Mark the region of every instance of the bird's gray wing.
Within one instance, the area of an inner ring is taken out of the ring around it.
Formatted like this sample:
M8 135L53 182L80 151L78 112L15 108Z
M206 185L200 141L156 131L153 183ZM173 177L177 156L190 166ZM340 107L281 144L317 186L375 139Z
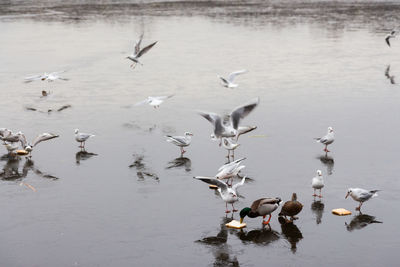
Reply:
M233 110L230 116L231 120L232 126L234 129L238 129L239 124L240 120L247 116L259 103L259 98L257 97L249 102L249 103L238 107Z
M390 43L389 38L390 40L390 35L388 35L385 39L386 42L389 47L391 46Z
M39 80L43 77L45 76L43 75L39 74L41 75L35 75L29 76L24 78L26 83L33 82L31 81Z
M142 33L138 41L136 42L134 50L136 55L138 54L140 50L140 46L144 35L144 33Z
M186 137L182 136L172 136L168 135L165 137L167 137L174 140L179 143L183 144L187 144L187 141Z
M202 181L209 184L214 185L221 189L222 192L226 191L228 187L226 183L220 180L210 177L196 176L194 178Z
M385 71L385 76L388 78L390 78L390 73L389 75L390 69L390 65L388 65Z
M148 103L149 103L149 98L147 98L144 100L136 103L135 106L142 105Z
M213 113L201 112L199 112L199 114L213 124L214 128L214 132L216 135L220 135L223 131L222 121L221 117L217 114Z
M157 42L157 41L147 46L140 50L140 51L137 55L137 57L140 57L151 49Z
M27 142L26 136L24 134L20 134L19 136L19 140L21 144L22 148L25 148L26 147L28 143Z
M218 170L219 171L220 171L225 168L227 168L231 166L235 165L242 161L246 159L245 157L238 159L229 163L227 163L221 166Z
M220 78L224 83L229 84L229 83L226 79L221 76L218 76L218 78Z
M242 74L248 71L246 70L241 70L237 71L230 73L227 79L229 82L233 82L236 76L240 74Z
M39 134L34 140L32 144L32 146L36 146L38 144L43 141L45 141L59 137L60 136L55 134L49 133L41 133L43 134Z
M237 187L242 186L244 184L246 177L245 175L242 180L240 181L242 182L237 183L234 185L232 187L233 190L236 191Z
M162 96L150 97L151 98L157 100L164 100L172 97L175 95L170 95L166 96Z

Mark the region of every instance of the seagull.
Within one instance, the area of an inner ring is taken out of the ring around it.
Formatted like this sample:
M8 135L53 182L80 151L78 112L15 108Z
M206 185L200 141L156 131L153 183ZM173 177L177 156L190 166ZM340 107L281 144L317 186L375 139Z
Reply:
M271 213L277 209L281 201L282 200L278 197L274 198L261 198L257 200L252 203L251 208L247 207L243 208L240 212L240 223L243 223L243 220L245 216L247 216L251 218L262 216L263 218L262 224L267 225L269 224L271 217ZM264 221L266 215L269 215L269 219L266 221Z
M3 145L4 144L6 144L6 141L4 141L3 138L11 134L12 132L12 131L6 128L0 128L0 140L3 140Z
M226 79L221 76L218 75L216 76L222 80L222 85L225 87L230 88L234 88L238 87L238 84L233 83L236 76L247 72L247 70L238 70L240 71L235 71L229 74L228 78Z
M395 35L396 31L394 30L392 30L391 33L386 35L385 40L387 44L390 48L391 44L390 46L390 40L391 38L395 38L396 37Z
M239 165L242 163L240 162L244 160L247 158L242 158L240 159L239 159L230 163L222 165L218 170L218 172L215 176L216 179L228 179L228 180L238 175L238 173L246 166L242 165Z
M18 143L6 143L4 144L9 154L14 154L13 151L17 150L19 146Z
M90 137L94 137L95 135L92 134L82 133L79 132L79 129L75 129L75 140L78 142L80 142L80 146L79 147L83 149L85 148L85 144L86 140L90 138Z
M229 159L231 151L232 151L232 158L234 158L234 150L241 144L236 143L233 139L224 137L223 139L222 137L222 144L225 149L227 149L228 153L227 158Z
M169 142L175 145L180 147L181 153L181 157L186 151L182 148L188 146L189 146L191 142L191 138L193 135L193 134L189 132L185 132L185 136L174 136L166 135L165 137L167 138L167 142Z
M378 196L377 192L381 190L371 190L371 191L359 188L349 188L345 197L345 199L350 195L354 200L360 202L359 206L355 208L357 209L354 210L360 211L361 207L363 203L371 198Z
M231 187L230 187L224 182L214 178L210 177L206 177L196 176L198 177L193 177L206 183L214 185L218 187L218 193L219 191L221 197L226 203L226 209L225 213L230 213L230 212L227 207L228 203L232 205L232 213L238 211L234 208L233 203L238 201L238 196L237 189L238 187L243 185L245 181L246 177L245 175L241 181L241 182L237 183Z
M24 81L28 83L37 80L39 80L51 82L57 80L57 79L67 81L68 79L61 77L60 74L65 72L65 69L64 71L54 72L49 73L45 72L44 74L35 75L26 77Z
M135 68L138 63L141 65L143 65L139 60L139 58L151 49L157 42L157 41L147 46L142 49L140 49L140 47L143 37L144 34L143 33L140 37L139 41L136 42L135 46L134 53L126 57L128 59L134 62L134 63L131 64L131 67Z
M9 129L7 133L7 135L3 137L0 137L1 141L2 139L4 143L7 142L12 143L19 142L20 140L20 135L23 133L19 131L19 132L15 134L10 131Z
M333 129L332 127L328 127L328 131L326 135L324 137L320 138L315 138L316 141L325 145L324 151L326 152L330 152L327 148L328 145L334 142L334 134Z
M314 190L314 194L313 195L314 197L317 196L316 193L316 189L318 189L320 190L320 194L319 197L321 198L322 196L321 191L324 186L324 181L322 176L322 172L321 170L317 170L317 176L313 177L312 180L312 186Z
M204 112L199 112L199 114L209 121L209 122L213 124L214 129L213 134L215 137L220 139L220 147L222 143L222 137L236 137L236 141L240 133L239 130L239 126L240 120L247 116L259 103L259 97L253 99L248 103L238 107L234 109L231 113L229 117L229 122L224 123L220 115L214 113Z
M168 96L155 96L157 97L150 96L148 97L144 100L135 104L135 106L141 105L146 103L155 108L158 108L165 100L174 96L175 95L170 95Z
M44 133L40 134L34 139L32 143L28 143L26 138L24 134L20 132L19 137L20 137L19 140L21 144L21 145L25 151L29 152L29 155L31 155L31 153L34 147L41 142L53 139L58 137L60 136L52 133Z
M390 75L390 65L388 65L385 71L385 76L388 77L386 78L390 80L391 84L396 84L395 79L394 81L395 76L394 75Z

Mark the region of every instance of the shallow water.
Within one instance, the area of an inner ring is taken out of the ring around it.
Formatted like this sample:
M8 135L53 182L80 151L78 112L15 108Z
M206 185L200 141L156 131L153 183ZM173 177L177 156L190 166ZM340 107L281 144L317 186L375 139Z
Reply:
M338 265L396 266L398 206L400 189L397 144L400 88L384 75L389 64L391 76L400 73L400 42L394 38L390 49L384 42L384 35L398 23L396 2L355 3L295 2L296 9L286 2L271 1L233 7L216 1L206 7L201 2L180 4L164 2L135 9L132 3L127 8L104 1L105 11L99 14L97 6L76 7L73 0L59 8L58 2L39 1L48 13L36 12L29 1L11 1L1 6L0 77L1 87L0 126L23 131L31 140L39 133L48 131L60 134L59 138L40 144L33 153L32 161L1 159L0 204L2 215L0 219L0 261L2 266L89 266L166 265L192 265L291 266ZM208 122L195 113L199 110L223 113L257 96L261 97L260 105L242 124L259 126L257 130L240 138L241 145L236 151L236 158L246 156L244 173L253 179L239 189L243 197L236 206L242 208L261 196L279 196L286 202L294 191L304 206L295 225L280 225L275 211L271 221L271 230L261 228L259 219L245 219L249 226L242 231L227 229L223 201L203 183L191 178L196 175L213 175L225 161L225 151L209 139L211 128ZM358 203L344 198L348 186L382 190L377 197L364 204L362 216L336 217L330 213L333 208L343 207L353 211ZM142 60L144 65L131 69L125 57L132 49L134 41L143 30L146 34L143 43L159 42ZM179 159L179 149L164 141L164 134L182 135L187 130L195 134L184 159ZM65 69L66 81L23 83L26 75ZM250 71L237 79L239 87L233 90L221 87L216 75L244 68ZM334 127L336 136L329 158L325 158L322 149L312 138L324 135L328 126ZM310 182L317 169L322 169L325 180L324 199L314 202ZM175 94L158 109L133 105L148 96ZM75 127L97 135L87 143L87 153L81 153L73 135ZM43 88L52 92L47 98L40 98ZM21 182L32 185L37 193L26 186L19 186ZM68 103L72 107L61 111L55 111ZM279 7L281 12L261 12L262 8L275 11Z

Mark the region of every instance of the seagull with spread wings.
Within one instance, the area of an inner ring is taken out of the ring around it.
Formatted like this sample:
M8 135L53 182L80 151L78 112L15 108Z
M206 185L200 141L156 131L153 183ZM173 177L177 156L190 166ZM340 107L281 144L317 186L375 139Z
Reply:
M19 140L23 149L29 153L29 157L31 157L31 153L33 150L33 148L41 142L53 139L58 137L60 136L52 133L44 133L40 134L34 139L32 143L28 143L28 142L25 135L22 133L18 133L19 137Z
M140 46L143 38L143 33L140 37L140 39L136 42L134 50L134 53L126 57L128 59L134 62L131 65L132 68L135 68L138 63L141 65L143 65L139 60L139 58L149 51L157 42L157 41L152 43L141 49L140 50Z
M235 71L229 74L228 78L225 79L224 77L217 75L217 77L221 79L222 83L223 86L229 88L234 88L238 87L238 84L235 84L234 81L235 77L239 75L247 72L247 70L238 70L240 71Z
M150 104L148 105L155 107L153 108L158 108L165 100L170 98L174 96L175 95L170 95L168 96L154 96L156 97L150 96L148 97L144 100L135 104L135 106L141 105L144 104Z

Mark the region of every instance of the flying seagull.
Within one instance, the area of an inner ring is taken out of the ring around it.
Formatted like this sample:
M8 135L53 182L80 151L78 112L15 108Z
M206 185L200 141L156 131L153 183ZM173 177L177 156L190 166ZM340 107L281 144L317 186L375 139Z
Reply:
M238 70L240 71L235 71L229 74L228 78L225 79L224 77L218 75L217 77L221 79L222 83L223 86L229 88L234 88L238 87L238 84L236 84L235 85L234 80L236 76L247 72L247 70Z
M39 80L51 82L60 79L58 80L62 80L66 81L69 80L60 76L60 74L66 71L60 71L58 72L53 72L49 73L45 72L44 74L35 75L26 77L25 80L26 83L33 82L31 81Z
M144 104L150 104L148 105L155 107L153 108L158 108L165 100L174 96L175 95L171 95L167 96L155 96L157 97L150 96L148 97L144 100L135 104L135 106L136 106Z
M385 40L387 44L390 48L391 44L390 46L390 40L391 38L395 38L396 37L395 35L396 31L394 30L392 30L391 33L386 35Z
M128 59L134 62L131 65L132 68L135 68L138 63L141 65L143 65L139 60L139 58L151 49L157 42L157 41L148 45L142 49L140 49L140 47L143 37L144 34L143 33L140 37L140 39L136 42L134 50L134 53L126 57Z
M53 139L58 137L60 136L52 133L44 133L40 134L34 139L32 143L28 143L26 138L24 134L22 133L19 134L21 146L23 147L23 149L30 153L28 154L31 155L31 153L34 147L41 142Z

